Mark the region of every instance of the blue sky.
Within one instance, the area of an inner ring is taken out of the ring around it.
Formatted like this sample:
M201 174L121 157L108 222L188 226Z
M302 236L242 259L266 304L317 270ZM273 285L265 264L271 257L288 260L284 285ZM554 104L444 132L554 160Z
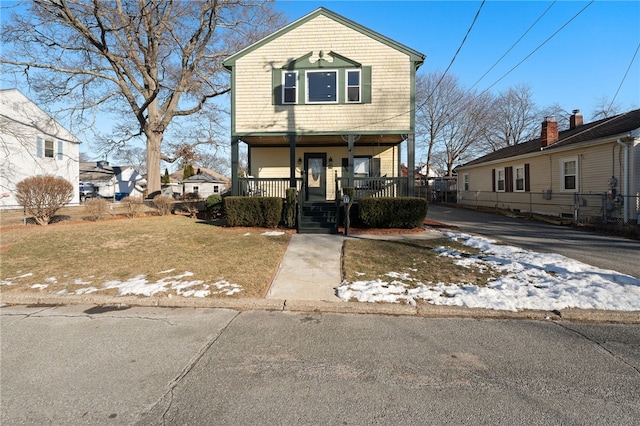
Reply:
M580 108L588 122L593 110L603 97L614 101L623 111L640 108L640 51L629 70L629 66L640 44L640 2L632 1L577 1L493 1L485 2L466 40L448 72L458 77L461 84L468 88L472 87L551 5L549 10L525 36L474 88L482 91L487 89L495 93L520 84L528 84L539 108L557 103L567 111ZM419 73L444 71L451 62L481 5L480 1L358 1L277 0L276 5L292 21L320 7L328 9L425 54L427 58ZM548 41L544 42L567 23L567 25ZM526 60L509 73L512 68L528 56ZM584 11L571 20L587 5Z

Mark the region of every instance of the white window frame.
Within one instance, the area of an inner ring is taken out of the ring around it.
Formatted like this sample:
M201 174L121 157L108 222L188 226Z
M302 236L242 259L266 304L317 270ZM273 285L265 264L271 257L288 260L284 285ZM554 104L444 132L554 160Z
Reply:
M318 70L307 70L305 73L305 102L308 104L339 104L339 94L338 89L340 85L339 80L339 75L338 70L332 69L322 69ZM309 80L309 75L318 73L331 73L335 74L335 100L327 101L310 101L309 96L309 91L310 87Z
M513 188L514 192L525 192L526 184L525 166L524 165L520 165L518 166L514 166L513 169ZM521 172L522 188L518 190L518 172Z
M345 99L346 103L362 103L362 73L360 69L346 69L345 72ZM349 73L358 73L358 85L349 85ZM358 100L350 100L349 91L352 88L358 88Z
M505 192L506 188L505 172L505 168L498 168L500 169L496 169L495 179L496 179L495 185L496 191L497 192ZM500 182L502 182L502 188L500 188Z
M468 173L464 173L462 177L463 177L463 190L465 191L469 191L469 175Z
M560 160L560 187L561 191L568 192L579 192L579 165L577 155L572 157L562 158ZM571 162L575 162L575 172L572 174L565 174L565 168L566 164ZM567 188L566 183L566 177L574 175L574 188Z
M282 75L282 103L289 105L298 104L298 71L293 71L283 70ZM286 87L286 74L295 74L295 86L291 87ZM286 90L293 88L295 93L293 102L286 102Z

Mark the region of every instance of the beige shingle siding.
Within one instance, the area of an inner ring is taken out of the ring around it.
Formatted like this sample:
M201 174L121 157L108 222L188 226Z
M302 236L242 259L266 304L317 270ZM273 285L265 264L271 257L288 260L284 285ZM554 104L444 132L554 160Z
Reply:
M362 131L409 131L411 125L409 112L411 108L411 82L412 64L407 55L340 24L321 15L238 59L235 68L235 133L265 132L284 132L294 130L301 132L337 132L354 129ZM335 104L280 106L272 104L272 68L278 69L291 60L296 59L312 51L317 52L321 50L327 52L332 51L372 68L372 104Z

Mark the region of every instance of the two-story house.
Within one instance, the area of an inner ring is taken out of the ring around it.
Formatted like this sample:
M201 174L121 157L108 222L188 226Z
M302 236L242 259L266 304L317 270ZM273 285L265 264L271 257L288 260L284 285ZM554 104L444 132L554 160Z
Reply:
M72 134L19 91L15 89L2 89L0 93L0 209L11 209L20 208L15 197L16 184L29 177L44 175L51 175L64 178L74 186L73 197L69 205L79 204L79 146L81 142Z
M423 64L425 56L414 50L324 8L319 8L223 61L231 77L232 195L285 196L286 187L297 187L307 201L332 202L344 186L358 189L357 196L401 196L414 195L414 180L402 177L401 164L405 160L410 170L415 168L415 78L417 69ZM239 145L245 143L248 155L248 176L239 176Z

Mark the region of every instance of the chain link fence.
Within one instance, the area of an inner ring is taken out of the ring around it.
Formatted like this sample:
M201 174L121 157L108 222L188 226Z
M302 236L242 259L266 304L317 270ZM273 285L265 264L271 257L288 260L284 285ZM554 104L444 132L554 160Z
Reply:
M612 196L606 193L595 194L565 193L559 194L548 191L540 193L528 192L517 193L511 192L467 191L457 193L457 203L463 206L486 210L505 211L531 218L541 218L579 225L611 228L631 226L638 226L640 221L640 196Z

